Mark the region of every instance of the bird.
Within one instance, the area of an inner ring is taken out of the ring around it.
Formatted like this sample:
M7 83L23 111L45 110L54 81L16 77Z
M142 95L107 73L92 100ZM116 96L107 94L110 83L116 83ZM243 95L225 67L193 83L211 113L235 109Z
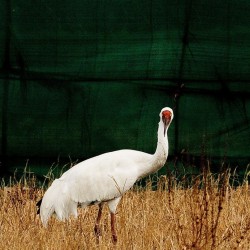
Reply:
M124 193L130 189L137 181L146 176L159 170L165 163L168 157L169 145L167 131L174 117L173 110L168 107L164 107L160 112L160 120L158 126L158 140L156 149L154 154L152 154L130 149L124 149L101 154L83 161L75 165L64 173L59 179L55 179L45 193L43 197L37 204L42 224L46 227L51 216L54 214L59 220L64 221L72 215L76 218L78 213L77 208L79 205L83 208L92 205L98 205L99 207L94 229L95 234L98 239L101 235L100 222L102 214L103 205L107 204L110 212L111 222L112 243L117 243L117 235L115 227L115 218L116 209Z

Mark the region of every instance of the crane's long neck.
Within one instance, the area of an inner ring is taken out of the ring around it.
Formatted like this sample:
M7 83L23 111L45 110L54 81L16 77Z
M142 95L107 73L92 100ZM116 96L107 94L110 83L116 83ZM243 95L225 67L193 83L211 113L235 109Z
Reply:
M161 168L165 163L168 155L168 143L167 130L164 137L164 127L162 122L160 120L158 131L158 140L156 149L155 153L154 153L143 167L140 177L143 177L155 172Z
M159 122L158 135L158 140L156 150L153 156L152 157L151 163L152 165L152 170L155 171L156 171L162 167L165 163L167 159L169 146L168 143L167 130L164 137L164 127L162 122Z

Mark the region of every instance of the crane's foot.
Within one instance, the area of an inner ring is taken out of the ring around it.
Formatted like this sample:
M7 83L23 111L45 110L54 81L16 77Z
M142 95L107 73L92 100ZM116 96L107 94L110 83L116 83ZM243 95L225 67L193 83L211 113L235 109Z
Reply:
M94 230L96 237L98 237L102 236L101 230L99 225L97 223L94 228Z
M112 240L113 244L116 244L117 242L117 235L113 234L112 235Z
M96 243L99 244L100 238L100 236L102 236L101 230L99 226L100 225L95 225L94 230L96 237Z

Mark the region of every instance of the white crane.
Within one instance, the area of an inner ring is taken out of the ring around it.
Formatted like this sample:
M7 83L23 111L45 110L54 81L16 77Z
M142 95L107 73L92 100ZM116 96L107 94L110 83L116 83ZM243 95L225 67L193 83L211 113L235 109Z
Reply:
M77 216L77 207L79 204L83 207L95 204L99 204L99 210L94 229L97 237L101 235L100 226L99 226L102 213L103 204L107 202L111 216L111 229L113 242L117 242L117 237L115 229L115 212L118 204L123 194L132 187L136 181L160 169L165 164L168 154L168 143L167 130L173 118L173 112L171 108L165 106L160 113L160 119L158 131L158 141L156 150L153 155L135 150L120 150L102 154L98 156L88 159L74 166L67 171L58 179L54 180L52 184L45 193L43 198L37 204L43 225L46 226L49 219L54 212L57 218L63 221L71 215Z

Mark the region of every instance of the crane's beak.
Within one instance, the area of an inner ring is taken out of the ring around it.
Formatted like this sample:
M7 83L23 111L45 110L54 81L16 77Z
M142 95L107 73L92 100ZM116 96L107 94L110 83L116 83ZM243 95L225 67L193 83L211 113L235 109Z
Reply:
M164 138L166 133L167 128L170 123L172 114L170 111L166 110L167 111L163 111L162 114L162 119L164 126Z

